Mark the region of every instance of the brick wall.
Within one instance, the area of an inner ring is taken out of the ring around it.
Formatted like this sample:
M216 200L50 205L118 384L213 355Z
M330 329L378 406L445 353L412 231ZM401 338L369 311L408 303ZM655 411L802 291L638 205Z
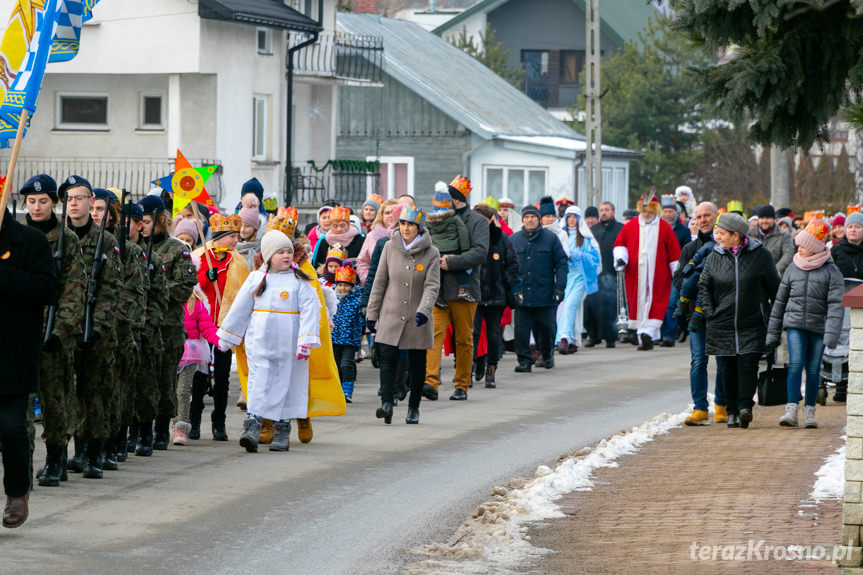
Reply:
M843 521L842 544L852 546L853 552L851 556L840 562L841 566L856 567L861 565L861 529L863 529L863 309L855 307L852 302L848 391L846 408L847 426L845 476L845 485L843 501Z
M356 13L372 13L374 14L378 13L378 0L358 0L357 3Z

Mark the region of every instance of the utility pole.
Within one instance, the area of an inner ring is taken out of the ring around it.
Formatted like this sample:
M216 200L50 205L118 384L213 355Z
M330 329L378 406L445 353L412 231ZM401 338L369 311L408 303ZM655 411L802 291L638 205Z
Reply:
M770 203L777 209L790 206L790 193L789 170L788 151L775 146L771 146L770 151L770 184L771 188L770 193Z
M586 196L589 205L598 206L602 198L602 161L601 148L602 142L601 127L600 86L600 23L599 0L585 0L586 44L586 84L585 89L586 111L586 129L585 178Z

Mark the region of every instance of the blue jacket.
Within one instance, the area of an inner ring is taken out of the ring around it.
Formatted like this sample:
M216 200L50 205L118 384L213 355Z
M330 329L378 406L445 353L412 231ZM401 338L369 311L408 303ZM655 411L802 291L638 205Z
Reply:
M338 302L337 311L333 318L334 327L332 333L332 343L338 345L354 346L360 347L364 328L364 321L360 313L362 294L361 288L355 286L350 293Z
M562 296L565 289L568 270L568 259L558 236L540 227L531 234L522 229L510 238L517 255L519 263L519 274L522 285L522 307L548 307L556 305L552 297L556 288Z

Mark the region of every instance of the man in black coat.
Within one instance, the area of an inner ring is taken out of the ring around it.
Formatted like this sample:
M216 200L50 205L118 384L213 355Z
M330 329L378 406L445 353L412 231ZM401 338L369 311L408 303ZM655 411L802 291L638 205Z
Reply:
M549 369L554 367L552 348L556 331L556 308L564 298L568 268L568 258L557 235L541 228L539 209L529 204L522 209L522 229L510 238L518 258L522 298L515 312L515 346L518 362L515 372L531 372L532 358L530 350L530 335L533 331L541 359L541 366Z
M618 310L616 309L617 293L616 271L614 269L613 246L618 235L623 228L623 224L615 219L615 206L610 202L606 201L599 206L599 222L590 228L599 245L602 265L602 271L598 277L598 292L586 297L585 326L588 332L588 339L584 347L593 347L604 339L608 348L613 348L618 337L616 324Z
M56 270L46 235L38 230L16 222L7 209L0 232L0 314L4 327L0 332L0 363L3 367L0 377L0 440L3 446L2 457L4 472L4 486L7 500L3 516L3 527L13 528L22 524L28 517L28 501L32 473L31 455L26 418L29 394L37 392L38 375L44 307L53 301L58 287Z

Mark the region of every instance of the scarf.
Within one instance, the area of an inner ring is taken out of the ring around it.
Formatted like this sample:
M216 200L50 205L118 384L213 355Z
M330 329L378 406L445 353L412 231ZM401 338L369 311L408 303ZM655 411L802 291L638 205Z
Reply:
M793 259L794 264L800 269L804 271L809 271L817 269L824 265L830 256L830 250L825 249L820 252L807 257L802 256L799 252L794 254Z
M341 245L346 249L359 233L357 229L351 226L348 231L341 234L335 234L332 230L327 232L325 236L325 240L330 247L337 245Z
M730 250L733 256L737 257L745 246L748 245L749 241L748 237L744 237L744 242L736 246L733 246Z
M328 270L326 266L325 265L322 271L322 276L329 284L333 284L335 281L335 273Z
M38 229L47 235L50 232L58 226L58 219L55 213L53 211L47 220L39 221L34 221L31 217L29 213L25 215L26 220L28 225L37 229Z
M83 226L79 227L74 226L70 218L67 221L67 227L73 231L77 236L80 241L85 236L86 236L93 224L92 218L88 216L88 220Z

